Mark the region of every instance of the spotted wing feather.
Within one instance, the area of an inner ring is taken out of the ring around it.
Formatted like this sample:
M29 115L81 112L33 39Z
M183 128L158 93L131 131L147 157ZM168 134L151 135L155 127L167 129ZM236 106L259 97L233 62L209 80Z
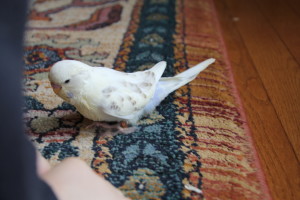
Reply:
M157 82L158 82L164 71L166 66L166 62L160 62L152 68L148 70L139 72L131 73L127 73L114 71L114 79L113 83L102 89L103 101L101 102L101 106L104 112L110 115L123 119L129 119L142 112L144 108L153 96L155 92Z

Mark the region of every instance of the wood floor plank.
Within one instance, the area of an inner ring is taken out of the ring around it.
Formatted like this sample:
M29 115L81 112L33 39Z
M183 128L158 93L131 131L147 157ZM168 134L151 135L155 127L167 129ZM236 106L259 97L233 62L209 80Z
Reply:
M300 199L299 189L300 181L300 170L298 161L284 129L281 124L276 112L271 101L270 100L256 69L252 61L240 35L233 21L233 17L230 13L224 1L215 0L216 8L217 8L225 42L228 51L229 59L231 63L237 87L247 116L247 120L251 130L253 139L260 158L262 167L265 173L266 177L272 196L274 200L280 200L284 199L293 200Z
M300 17L300 1L298 0L289 0L285 1Z
M245 44L261 79L280 120L296 153L298 160L300 159L300 125L299 121L300 117L300 67L272 27L258 9L254 1L242 0L225 0L231 13L235 16L239 17L240 21L236 23L236 27L237 27Z
M262 12L273 27L277 32L279 36L285 44L298 63L299 66L300 62L300 17L285 1L281 0L256 0L256 2L259 6Z

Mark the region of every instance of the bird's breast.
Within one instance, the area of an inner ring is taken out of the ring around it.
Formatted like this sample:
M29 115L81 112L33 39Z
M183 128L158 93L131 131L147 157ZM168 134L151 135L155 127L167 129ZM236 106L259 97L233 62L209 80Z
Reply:
M86 102L81 102L74 105L78 111L80 113L86 118L87 118L94 121L120 121L122 120L115 117L108 115L100 108L99 107L94 105L90 105Z

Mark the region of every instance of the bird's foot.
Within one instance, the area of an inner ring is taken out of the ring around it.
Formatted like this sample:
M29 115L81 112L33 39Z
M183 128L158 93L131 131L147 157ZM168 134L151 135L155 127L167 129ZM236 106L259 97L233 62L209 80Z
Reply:
M128 127L124 128L120 126L119 127L119 131L124 134L127 134L132 133L137 130L137 127L131 126L133 127Z
M91 129L100 127L105 128L110 128L109 124L105 122L93 121L93 122L85 127L85 129Z
M127 122L123 121L119 122L121 123L115 122L101 122L97 121L99 122L93 122L89 125L86 126L85 129L99 128L97 129L104 133L109 132L113 134L111 135L124 134L128 134L134 132L137 128L133 126L131 127L128 126Z
M128 128L128 123L125 121L121 121L120 123L120 127L124 128Z

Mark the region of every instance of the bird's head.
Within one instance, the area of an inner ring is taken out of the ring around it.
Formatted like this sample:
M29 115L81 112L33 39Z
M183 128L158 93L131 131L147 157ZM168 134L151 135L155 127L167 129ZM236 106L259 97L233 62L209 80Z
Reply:
M78 87L78 79L75 79L76 75L78 75L82 72L87 70L91 67L90 66L78 61L72 60L63 60L54 64L51 69L49 73L49 79L54 92L59 96L64 99L64 100L69 101L69 99L73 97L74 93L73 91Z

